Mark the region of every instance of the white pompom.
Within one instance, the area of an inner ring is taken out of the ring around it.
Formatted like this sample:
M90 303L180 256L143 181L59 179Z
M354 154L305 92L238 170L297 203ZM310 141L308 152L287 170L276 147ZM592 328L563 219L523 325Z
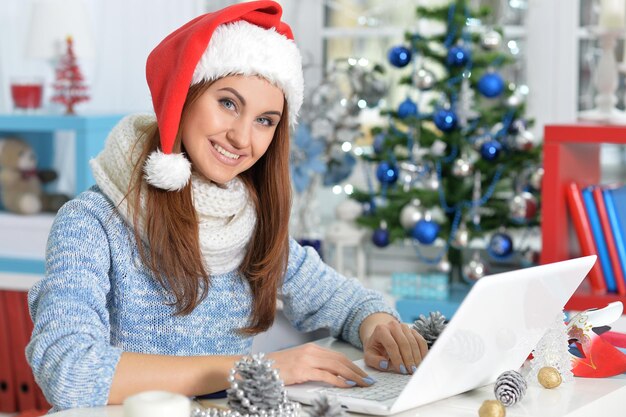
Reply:
M181 153L166 154L158 150L149 155L145 163L144 168L145 178L148 183L158 188L169 191L179 191L186 185L190 178L191 174L191 162Z

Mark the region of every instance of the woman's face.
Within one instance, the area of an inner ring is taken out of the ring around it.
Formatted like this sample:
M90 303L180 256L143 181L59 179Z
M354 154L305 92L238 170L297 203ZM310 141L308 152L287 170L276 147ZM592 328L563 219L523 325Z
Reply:
M222 78L212 83L198 99L188 107L182 122L182 142L195 170L211 181L220 184L226 183L255 164L265 153L272 140L278 123L283 115L284 96L281 90L264 79L254 76L235 75Z

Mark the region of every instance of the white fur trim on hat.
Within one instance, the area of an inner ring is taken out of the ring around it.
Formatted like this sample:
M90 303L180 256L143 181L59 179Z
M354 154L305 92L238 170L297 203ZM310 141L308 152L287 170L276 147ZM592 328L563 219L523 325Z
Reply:
M144 170L145 178L148 183L158 188L169 191L178 191L185 187L189 180L191 175L191 162L181 153L166 154L158 150L151 153L148 157L145 163Z
M242 20L218 26L213 33L208 46L195 68L192 80L192 85L204 81L212 81L228 75L240 74L261 76L280 88L284 93L288 106L290 122L292 126L296 124L297 116L303 101L303 94L304 86L301 55L294 41L279 33L274 28L266 29Z

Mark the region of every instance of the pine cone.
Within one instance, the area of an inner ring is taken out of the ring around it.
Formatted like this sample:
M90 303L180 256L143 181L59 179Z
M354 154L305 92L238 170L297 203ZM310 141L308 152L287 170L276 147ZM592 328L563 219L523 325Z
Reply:
M507 407L513 405L522 399L526 391L527 383L523 376L519 372L511 370L503 372L497 379L494 386L494 393L496 397L500 402Z
M298 403L288 401L283 381L279 377L278 371L271 367L273 361L265 358L263 352L250 356L246 356L236 363L228 378L231 386L227 391L228 404L232 411L241 415L259 416L263 417L271 414L278 417L290 417L297 416L300 408Z
M314 399L312 405L312 409L308 411L309 417L344 417L345 413L340 404L334 397L330 397L323 395L319 397Z
M446 325L446 318L438 311L430 312L428 318L421 314L418 319L414 323L412 327L415 330L426 340L429 348L431 347L444 329Z

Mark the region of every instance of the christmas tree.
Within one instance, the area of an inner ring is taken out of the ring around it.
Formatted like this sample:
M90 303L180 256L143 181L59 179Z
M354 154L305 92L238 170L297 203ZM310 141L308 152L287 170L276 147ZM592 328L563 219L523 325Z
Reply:
M382 111L388 118L388 124L372 129L373 149L361 156L369 168L368 189L357 190L352 197L364 204L364 213L359 219L359 223L373 230L373 243L382 248L394 241L409 239L415 245L419 259L448 272L451 266L468 280L477 280L485 274L485 262L477 251L463 260L462 253L472 238L484 238L488 253L496 260L507 259L522 248L514 248L510 230L514 228L529 230L539 223L539 190L543 171L540 165L541 150L529 129L532 122L524 117L526 89L504 81L502 71L516 60L504 50L501 29L482 24L491 15L488 8L471 11L466 0L454 0L447 5L431 8L417 7L417 18L445 25L445 31L435 34L405 33L405 44L390 48L388 59L393 67L411 69L399 82L408 93L397 108ZM443 245L437 244L426 257L424 247L433 245L438 238Z
M55 92L51 100L66 106L65 114L75 114L74 107L75 104L88 100L87 87L80 69L73 49L73 38L68 36L66 40L66 52L60 59L56 69L56 74L55 81L53 85Z

